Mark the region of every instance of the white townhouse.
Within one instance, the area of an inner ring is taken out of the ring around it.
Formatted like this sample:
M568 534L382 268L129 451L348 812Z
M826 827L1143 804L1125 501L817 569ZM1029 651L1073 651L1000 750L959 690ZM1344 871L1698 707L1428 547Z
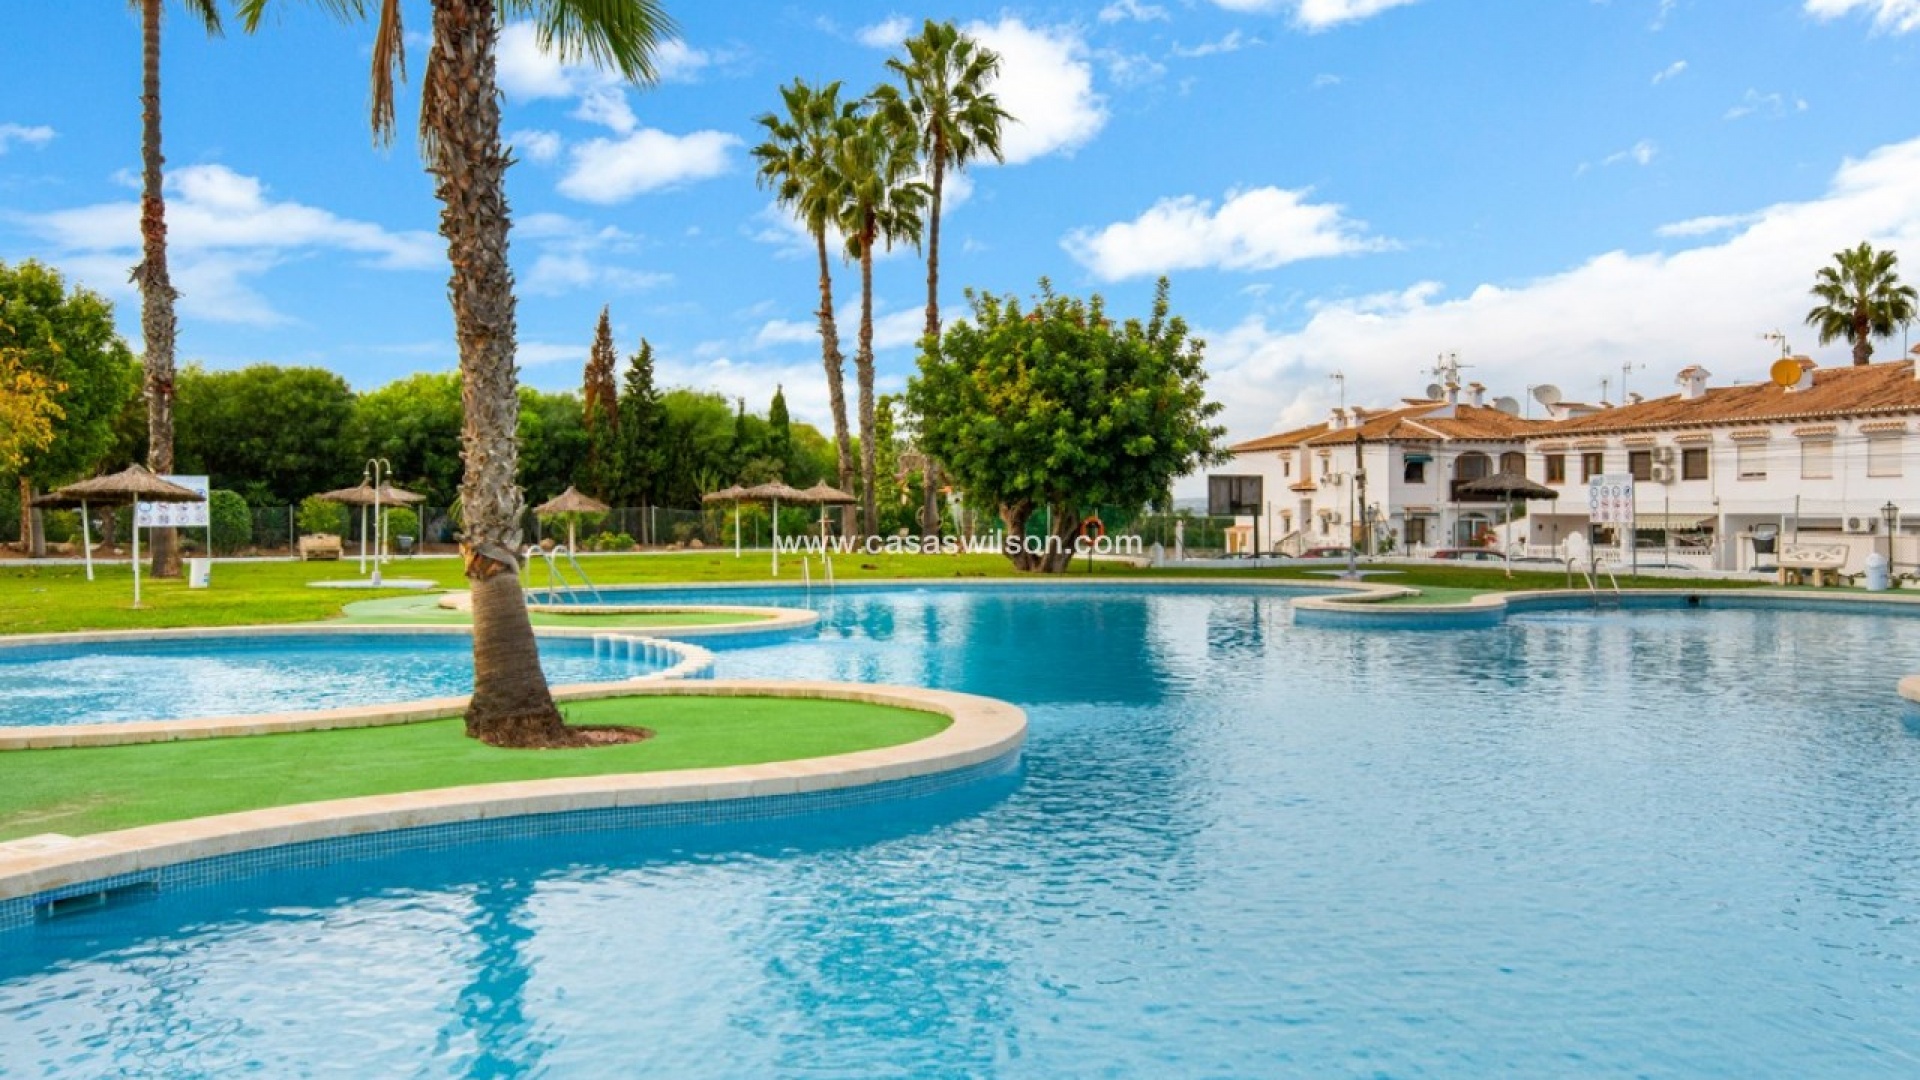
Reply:
M1420 552L1440 547L1471 545L1503 516L1499 500L1463 497L1460 486L1501 470L1520 472L1526 467L1526 436L1549 426L1545 421L1523 420L1511 398L1486 405L1484 388L1475 382L1462 389L1452 379L1431 398L1409 399L1391 409L1336 408L1326 422L1230 446L1232 461L1209 474L1210 491L1225 492L1237 511L1236 526L1228 532L1228 551L1295 554L1314 547L1364 547L1371 536L1375 549Z
M1526 534L1528 546L1566 552L1569 535L1617 543L1618 536L1588 526L1587 481L1597 474L1631 474L1633 478L1639 558L1672 552L1669 561L1736 571L1770 563L1781 540L1825 541L1848 546L1847 571L1858 572L1870 552L1891 553L1896 569L1907 570L1917 562L1915 526L1920 526L1920 456L1914 452L1920 426L1920 369L1912 358L1868 365L1822 368L1803 356L1777 362L1756 381L1714 388L1704 367L1690 366L1677 373L1679 392L1559 421L1530 435L1526 445L1526 475L1566 493L1563 499L1531 505Z

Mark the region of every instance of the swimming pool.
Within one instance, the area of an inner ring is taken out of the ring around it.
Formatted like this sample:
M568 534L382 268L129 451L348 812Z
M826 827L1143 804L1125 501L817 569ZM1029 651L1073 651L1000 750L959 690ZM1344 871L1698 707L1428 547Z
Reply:
M46 923L5 937L0 953L0 1059L28 1075L139 1072L517 1075L1143 1076L1394 1075L1908 1076L1920 1057L1920 735L1893 682L1920 665L1920 618L1758 610L1539 611L1465 632L1362 632L1293 625L1285 596L1251 589L852 590L811 600L824 616L816 634L760 648L722 648L716 673L908 681L1005 697L1029 712L1025 771L1017 786L787 820L509 841L276 874Z
M315 710L462 695L472 690L472 640L465 632L289 632L255 630L228 633L0 646L0 726L55 726ZM629 678L664 670L674 660L584 637L543 637L539 643L543 668L554 683L595 682Z

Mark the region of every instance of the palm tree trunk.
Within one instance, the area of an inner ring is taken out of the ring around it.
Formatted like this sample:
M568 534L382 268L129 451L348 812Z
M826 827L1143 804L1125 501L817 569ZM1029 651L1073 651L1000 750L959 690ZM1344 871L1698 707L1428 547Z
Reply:
M515 303L508 261L509 214L504 183L508 158L502 149L495 61L496 28L494 0L434 0L432 44L422 98L422 124L453 270L449 288L458 343L463 405L461 496L466 520L461 549L473 599L474 691L465 716L467 734L493 745L519 747L565 745L572 739L549 693L520 585L516 552L522 540L523 496L516 483L518 398L515 364Z
M832 301L831 271L823 229L815 233L819 272L820 304L818 316L823 352L823 364L827 378L837 457L837 483L843 491L851 487L853 471L851 439L847 421L844 387L844 359L840 349ZM850 533L853 507L843 507L843 533Z
M1869 364L1872 351L1870 338L1871 328L1869 320L1864 314L1856 317L1853 329L1853 365L1864 366Z
M173 306L177 294L171 285L167 264L161 140L160 90L161 0L142 0L143 60L142 125L143 188L141 202L142 261L130 274L142 297L142 328L145 346L144 377L149 433L148 467L156 474L170 474L174 468L173 433L174 360L176 323ZM158 528L151 533L152 576L177 578L181 572L176 531Z
M929 338L937 338L940 332L938 297L939 263L939 245L945 161L944 141L937 135L933 154L928 249L928 294L924 335ZM939 510L935 487L936 469L933 457L923 449L922 456L923 504L921 510L922 534L928 538L939 535Z
M868 536L875 535L877 527L875 482L877 469L877 449L875 441L874 359L872 349L873 326L872 321L872 250L875 229L869 224L863 231L860 248L861 256L862 302L856 362L861 449L861 486L862 534Z

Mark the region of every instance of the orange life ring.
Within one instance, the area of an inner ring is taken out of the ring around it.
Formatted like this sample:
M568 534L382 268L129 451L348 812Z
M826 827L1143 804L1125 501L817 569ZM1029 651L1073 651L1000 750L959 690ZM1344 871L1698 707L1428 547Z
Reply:
M1091 536L1095 540L1106 538L1106 530L1103 522L1095 515L1090 515L1082 521L1080 528L1080 536L1085 537Z

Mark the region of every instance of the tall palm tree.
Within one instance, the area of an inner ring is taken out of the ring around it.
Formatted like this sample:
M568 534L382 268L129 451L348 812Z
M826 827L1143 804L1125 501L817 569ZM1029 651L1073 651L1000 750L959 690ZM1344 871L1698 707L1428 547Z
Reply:
M836 123L854 112L855 103L840 104L838 81L817 89L796 78L791 85L780 88L786 115L763 114L756 120L766 131L768 139L751 152L759 163L757 183L774 191L777 202L796 214L814 240L818 264L820 303L817 313L837 451L838 483L843 490L852 486L853 463L844 389L844 365L834 313L831 274L826 237L837 216Z
M1823 302L1807 314L1805 323L1817 329L1821 346L1844 338L1852 343L1854 365L1868 365L1872 352L1871 337L1890 337L1899 326L1915 318L1916 289L1899 283L1896 254L1890 250L1876 252L1865 240L1855 248L1834 253L1834 265L1819 269L1811 294Z
M137 0L141 15L143 46L142 125L142 189L140 223L143 248L141 262L132 269L131 280L141 292L144 347L144 385L148 414L148 468L159 474L171 473L174 466L173 412L176 320L173 308L177 293L171 284L167 261L160 100L161 0ZM152 532L152 574L157 577L178 577L180 565L176 531L169 528ZM183 0L188 12L202 20L209 34L219 35L222 27L214 0Z
M989 88L999 72L999 56L961 32L950 22L926 21L919 36L905 40L906 59L889 58L887 64L904 82L904 99L890 86L882 87L876 94L896 121L914 128L931 186L927 226L927 299L924 335L936 338L940 331L938 294L940 238L945 173L949 167L959 171L984 154L1001 161L1000 138L1003 122L1011 118ZM923 528L929 535L937 532L938 516L934 458L923 453Z
M848 254L859 261L861 272L861 315L855 364L858 383L861 443L861 501L863 533L873 535L876 529L876 474L877 452L875 429L872 269L876 244L888 247L900 240L919 242L928 190L916 177L918 165L913 131L890 121L884 110L871 107L837 121L836 184L839 228L846 237Z
M420 146L442 207L441 224L452 267L449 289L458 346L463 402L462 555L472 594L475 688L465 716L467 734L500 747L572 745L580 737L565 726L548 690L519 582L518 559L524 498L516 483L518 457L515 299L508 259L510 216L503 183L511 159L502 144L495 55L502 19L525 15L534 21L540 45L570 62L586 57L638 83L653 79L652 52L671 32L671 22L653 0L432 0L432 34L421 101ZM390 141L394 127L394 76L404 70L401 0L379 0L372 69L372 123L377 139ZM318 0L343 17L364 15L369 0ZM242 0L239 8L249 30L255 29L267 0Z

